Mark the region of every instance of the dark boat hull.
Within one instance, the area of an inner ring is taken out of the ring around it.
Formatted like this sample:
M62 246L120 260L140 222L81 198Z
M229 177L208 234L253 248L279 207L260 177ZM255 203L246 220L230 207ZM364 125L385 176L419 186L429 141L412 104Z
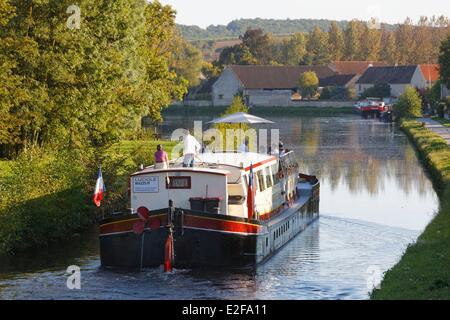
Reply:
M295 200L287 207L273 215L267 220L251 220L188 210L178 209L174 221L174 267L179 268L194 268L203 267L226 268L247 268L252 267L266 260L318 218L319 192L319 185L317 181L310 194ZM105 220L100 227L100 249L101 263L103 267L132 268L158 267L164 263L165 255L165 243L169 233L167 226L168 218L168 209L151 212L145 231L140 235L133 233L133 226L139 219L134 215L127 215Z

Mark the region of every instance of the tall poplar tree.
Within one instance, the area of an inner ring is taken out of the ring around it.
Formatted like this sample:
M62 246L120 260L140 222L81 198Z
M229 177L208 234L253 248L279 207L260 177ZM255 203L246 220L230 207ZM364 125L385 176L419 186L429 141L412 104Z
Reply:
M328 34L328 47L330 51L330 55L332 60L338 61L342 59L344 55L345 45L344 35L343 32L337 24L336 22L332 22L329 29Z
M305 64L310 65L321 65L329 63L331 61L331 57L329 52L328 43L328 34L320 29L319 27L315 27L309 34L307 44L307 52L305 58Z
M361 42L362 42L362 37L364 36L366 27L364 23L358 20L353 20L349 22L345 31L345 41L346 45L345 52L345 59L350 61L353 60L364 60L363 55L363 50Z

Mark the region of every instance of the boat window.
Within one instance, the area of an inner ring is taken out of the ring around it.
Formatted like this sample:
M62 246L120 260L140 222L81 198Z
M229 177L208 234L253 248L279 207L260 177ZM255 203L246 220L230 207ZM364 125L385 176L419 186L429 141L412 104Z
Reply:
M270 167L267 167L263 169L264 171L265 176L266 180L267 188L273 187L272 186L273 184L272 179L272 175L270 171Z
M260 170L256 172L257 180L258 178L259 189L260 191L264 191L266 188L264 180L264 176L262 170Z
M248 186L248 176L246 175L244 176L242 176L242 181L244 190L247 190Z
M168 180L167 182L166 180L166 189L191 189L191 177L189 176L170 176Z
M271 169L273 185L275 185L280 182L279 181L278 175L279 167L278 163L277 163L273 165L272 164Z
M228 204L231 205L240 205L244 203L244 199L246 199L241 195L229 195L228 198Z

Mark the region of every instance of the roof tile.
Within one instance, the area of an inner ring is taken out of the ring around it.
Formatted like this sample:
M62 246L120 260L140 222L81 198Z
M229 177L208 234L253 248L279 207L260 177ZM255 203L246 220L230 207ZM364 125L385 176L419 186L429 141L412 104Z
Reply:
M357 82L359 84L407 84L411 83L414 74L417 68L417 65L412 65L408 66L394 66L376 67L372 67L366 70Z
M268 66L246 65L232 65L228 67L235 73L246 89L293 89L298 87L298 81L301 74L308 71L314 71L319 79L326 78L336 74L327 66Z

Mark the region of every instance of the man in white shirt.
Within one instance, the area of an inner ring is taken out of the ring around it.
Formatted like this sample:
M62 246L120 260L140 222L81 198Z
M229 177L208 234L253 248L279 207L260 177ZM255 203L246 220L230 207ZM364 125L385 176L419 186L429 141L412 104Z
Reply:
M193 167L194 165L195 155L201 150L201 146L199 142L191 135L188 129L186 129L186 133L184 137L183 142L184 146L183 151L184 158L183 163L183 167Z

